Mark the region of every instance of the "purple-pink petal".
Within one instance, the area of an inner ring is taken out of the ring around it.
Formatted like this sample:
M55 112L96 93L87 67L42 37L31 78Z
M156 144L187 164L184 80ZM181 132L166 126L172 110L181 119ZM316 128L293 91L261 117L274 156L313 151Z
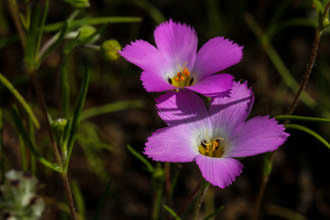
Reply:
M217 158L209 157L201 155L196 156L196 162L200 169L203 177L206 181L210 182L212 185L217 186L221 188L224 188L232 184L236 177L240 175L242 171L243 167L243 165L237 160L230 158Z
M284 126L278 123L274 118L270 118L267 116L259 116L251 119L244 123L234 131L234 132L231 136L231 145L227 151L224 156L227 157L242 157L251 156L259 154L266 152L270 152L275 150L284 143L289 135L288 133L284 132Z
M229 40L222 37L215 37L206 42L200 49L197 54L195 63L194 72L197 72L201 78L206 76L223 70L237 63L241 60L243 53L243 47Z
M229 97L222 97L224 98L215 97L211 102L209 109L211 121L214 127L219 127L225 129L229 134L234 129L240 124L244 122L251 110L254 100L254 96L252 90L247 86L247 82L242 83L238 82L234 82L231 92Z
M165 22L157 26L154 32L154 38L158 49L167 59L171 64L174 68L178 65L185 65L189 70L193 67L195 60L197 48L198 38L197 40L197 35L194 29L188 25L174 22L171 20L167 21L169 22Z
M193 122L204 118L208 117L208 112L206 108L205 104L200 97L193 92L188 90L177 92L169 92L164 94L157 98L156 103L157 111L160 117L170 126L172 126L181 123Z
M141 80L144 88L149 92L160 92L169 90L174 89L174 86L166 82L166 80L158 73L154 71L143 71L141 75Z
M232 87L233 83L233 76L229 74L216 74L202 79L195 84L191 86L187 87L187 89L192 90L205 96L212 97L216 96L221 97L227 96L229 93Z
M150 72L155 72L161 75L161 72L166 69L168 69L168 64L161 53L157 50L154 46L147 42L142 40L136 40L135 42L131 42L131 44L128 44L123 50L118 52L126 59L126 60L136 65L142 69Z
M197 148L193 148L192 141L193 137L191 129L184 124L172 127L164 128L159 129L154 132L151 137L148 138L144 152L148 157L153 159L153 160L165 162L191 162L198 153Z

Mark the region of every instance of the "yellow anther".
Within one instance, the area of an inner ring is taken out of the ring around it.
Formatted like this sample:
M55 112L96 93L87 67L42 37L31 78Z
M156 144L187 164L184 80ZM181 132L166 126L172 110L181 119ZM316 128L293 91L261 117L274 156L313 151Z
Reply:
M179 81L179 77L177 76L175 77L174 78L175 81Z

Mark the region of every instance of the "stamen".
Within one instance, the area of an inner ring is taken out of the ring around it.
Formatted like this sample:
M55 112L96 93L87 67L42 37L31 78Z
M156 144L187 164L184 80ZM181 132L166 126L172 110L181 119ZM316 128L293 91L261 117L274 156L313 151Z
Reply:
M204 139L202 140L200 145L198 147L199 152L203 155L211 157L215 157L218 158L222 156L224 152L224 147L222 143L222 141L224 141L225 140L221 137L217 138L214 138L210 141L208 141Z
M168 82L172 85L179 88L189 86L191 86L193 83L194 82L193 77L190 76L190 72L189 72L188 68L184 68L181 72L177 72L177 74L171 78L171 80L168 79Z
M189 70L187 69L189 68L184 68L184 70L182 72L184 75L188 77L190 74Z

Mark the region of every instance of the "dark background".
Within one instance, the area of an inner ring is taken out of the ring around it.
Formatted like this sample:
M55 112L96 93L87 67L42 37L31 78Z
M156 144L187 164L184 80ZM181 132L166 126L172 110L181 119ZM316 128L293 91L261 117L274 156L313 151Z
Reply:
M115 61L106 60L102 53L82 46L75 49L69 58L68 64L72 106L74 106L85 67L90 67L92 74L91 81L85 105L85 109L113 102L127 100L138 100L144 103L142 107L128 109L94 117L81 123L79 132L80 138L74 149L70 167L70 177L79 186L85 206L86 219L92 219L99 207L100 219L150 219L155 194L154 187L157 182L146 169L144 165L127 150L128 143L137 151L142 153L146 139L154 130L165 125L157 116L154 106L154 99L159 94L150 94L143 89L140 79L140 69L121 58ZM170 18L191 25L196 29L199 40L199 47L209 39L220 35L230 39L245 47L242 62L225 71L234 75L237 80L247 80L255 93L256 99L250 117L257 115L273 115L286 114L295 94L287 87L259 39L254 34L246 21L246 16L251 15L264 32L272 28L280 26L290 19L295 18L315 19L316 14L311 1L303 0L259 1L173 0L140 1L128 0L95 0L90 2L92 6L82 11L79 17L88 16L98 17L107 16L137 16L143 18L140 23L109 24L101 34L100 39L94 44L99 44L108 39L115 39L123 46L136 39L143 39L153 43L153 31L157 24ZM311 136L300 131L288 130L291 135L286 143L275 153L272 173L265 193L260 219L330 219L330 189L329 166L330 150ZM204 208L225 206L216 219L234 220L251 218L262 175L263 155L243 159L244 171L229 188L223 189L211 187L200 215L205 215ZM41 112L31 82L24 69L23 52L17 39L16 30L8 10L8 1L0 1L0 40L13 39L12 42L0 47L0 70L16 87L31 104L42 122ZM302 80L303 74L310 57L315 28L304 25L293 25L276 31L269 40L273 47L298 83ZM330 117L329 81L330 57L329 36L324 34L321 40L319 53L306 89L315 102L314 106L308 106L300 102L295 112L296 115L319 117ZM49 110L54 118L61 117L59 106L58 76L62 58L62 50L66 41L45 60L38 73ZM47 206L42 219L65 219L69 217L58 207L61 202L66 202L62 183L59 176L38 164L37 175L40 181L39 194L47 198L53 198L52 203L48 199ZM201 179L198 167L193 164L171 164L171 173L180 172L172 203L168 204L164 196L162 203L170 205L175 211L180 210ZM18 135L9 120L5 120L4 136L6 169L21 169ZM65 20L73 10L70 5L61 1L51 1L47 24ZM36 131L36 140L40 144L42 153L52 158L44 122L41 129ZM297 122L317 132L329 141L329 125L312 122ZM8 91L0 87L0 103L2 108L10 109L15 100ZM169 217L161 206L161 220ZM55 33L46 33L43 42L50 38ZM26 6L23 2L18 1L22 12ZM103 194L104 202L98 207Z

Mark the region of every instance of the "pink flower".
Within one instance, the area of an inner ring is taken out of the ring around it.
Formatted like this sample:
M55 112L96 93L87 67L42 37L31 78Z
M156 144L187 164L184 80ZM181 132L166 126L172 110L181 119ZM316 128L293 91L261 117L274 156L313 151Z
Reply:
M145 89L150 92L159 92L176 89L185 88L197 92L206 96L226 96L232 87L233 80L233 76L229 74L218 74L214 75L214 73L221 71L239 62L242 57L242 47L222 37L216 37L211 39L207 42L197 51L197 36L195 30L188 25L174 22L170 20L157 26L154 32L154 37L157 48L145 41L141 40L137 40L126 46L120 53L125 59L143 69L141 77L142 82Z
M230 97L218 98L220 97L213 98L208 109L200 98L194 93L190 91L172 92L166 94L159 97L157 106L159 115L170 127L158 129L148 139L144 153L153 160L167 162L190 162L195 161L199 167L204 178L213 185L224 188L231 184L237 176L241 174L243 166L235 157L245 157L275 150L284 143L289 135L284 130L283 125L278 124L276 120L265 116L259 116L245 121L250 111L254 101L254 96L252 91L247 87L247 83L242 83L234 82Z

